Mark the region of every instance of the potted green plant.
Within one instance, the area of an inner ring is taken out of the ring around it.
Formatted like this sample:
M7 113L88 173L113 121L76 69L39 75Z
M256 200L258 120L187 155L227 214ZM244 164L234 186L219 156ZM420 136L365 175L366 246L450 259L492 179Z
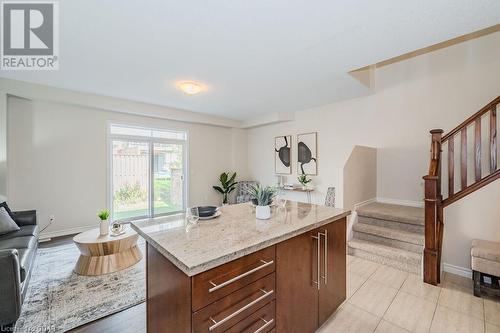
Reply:
M309 178L308 180L307 175L303 174L301 174L298 178L299 183L301 184L303 189L305 190L307 188L307 184L311 182L313 180Z
M224 172L220 175L219 180L222 186L213 186L214 189L223 195L223 202L222 200L223 205L227 205L228 203L228 195L235 189L237 182L235 182L236 176L236 172L235 172L230 176L229 172Z
M251 196L255 199L257 203L256 210L256 218L262 220L270 218L271 214L270 209L270 205L273 199L277 193L275 188L269 186L265 187L259 185L251 186L247 192Z
M100 234L101 236L105 236L108 235L109 231L109 223L108 219L110 214L108 210L107 209L103 209L105 210L102 210L97 214L100 220Z

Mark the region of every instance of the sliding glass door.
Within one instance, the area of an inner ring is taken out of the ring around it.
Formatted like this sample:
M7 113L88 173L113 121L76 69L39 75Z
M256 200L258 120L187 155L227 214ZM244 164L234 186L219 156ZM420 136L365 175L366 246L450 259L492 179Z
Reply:
M154 215L160 215L167 214L183 210L184 184L183 169L183 158L184 154L182 145L161 143L153 143L154 156L153 177L153 194L154 198L153 205L153 209Z
M148 217L150 209L150 151L148 142L137 142L131 141L113 140L112 144L113 150L112 154L113 218L116 220L124 220L133 218Z
M111 125L110 136L111 167L110 172L110 195L112 216L113 220L130 220L169 214L185 210L186 192L185 174L186 160L186 146L187 136L181 132L172 132L132 127L125 127L121 125Z

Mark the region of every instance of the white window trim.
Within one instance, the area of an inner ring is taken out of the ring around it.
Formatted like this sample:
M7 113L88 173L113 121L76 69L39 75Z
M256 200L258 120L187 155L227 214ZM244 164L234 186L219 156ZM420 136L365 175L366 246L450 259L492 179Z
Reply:
M183 182L183 206L181 211L178 211L150 216L143 216L126 219L119 221L130 221L139 219L152 218L177 214L186 210L189 200L189 138L189 133L188 129L169 128L153 127L145 125L134 125L112 121L108 121L107 126L107 134L106 138L107 154L107 207L109 207L111 221L114 221L113 196L113 180L112 157L113 148L112 146L113 140L121 140L139 142L147 142L150 148L150 159L149 178L150 182L149 191L149 200L148 205L151 206L154 200L153 178L151 175L154 165L153 143L179 144L183 146L183 168L182 172ZM187 135L185 140L179 139L169 139L153 137L135 136L131 135L111 134L111 128L112 125L134 128L138 128L151 130L166 131L183 132ZM154 214L154 207L148 207L148 210Z

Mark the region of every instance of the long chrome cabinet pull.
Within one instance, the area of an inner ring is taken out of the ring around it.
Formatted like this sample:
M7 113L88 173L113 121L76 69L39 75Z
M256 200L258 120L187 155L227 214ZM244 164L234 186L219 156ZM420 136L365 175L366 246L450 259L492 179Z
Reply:
M274 319L271 319L267 321L263 318L259 318L266 323L254 332L255 333L259 333L264 330L271 325L274 321Z
M319 233L320 236L324 236L325 240L324 249L324 274L322 277L324 280L325 285L327 284L328 272L328 258L327 260L328 252L328 236L327 231L325 228L324 233Z
M257 271L262 269L273 264L275 262L272 260L268 262L267 262L263 260L260 260L263 264L253 269L241 274L237 276L218 285L211 281L208 282L213 286L213 287L209 289L209 293L213 292L230 284Z
M317 236L311 236L312 238L317 240L317 281L315 281L313 280L312 282L317 285L317 289L320 290L320 274L321 276L320 267L320 244L321 242L320 233L318 232Z
M262 289L259 290L264 293L263 294L263 295L251 302L236 311L229 315L219 321L214 320L211 316L210 319L214 324L213 325L209 327L209 331L212 331L218 327L236 316L267 297L274 293L274 289L268 292Z

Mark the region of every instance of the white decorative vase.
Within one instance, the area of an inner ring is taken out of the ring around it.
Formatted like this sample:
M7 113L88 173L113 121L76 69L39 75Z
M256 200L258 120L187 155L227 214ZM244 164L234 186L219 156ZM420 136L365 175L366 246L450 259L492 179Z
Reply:
M101 236L105 236L109 234L109 224L108 220L101 220L100 223L100 234Z
M262 220L269 219L271 215L271 210L269 205L265 206L256 206L256 218Z

